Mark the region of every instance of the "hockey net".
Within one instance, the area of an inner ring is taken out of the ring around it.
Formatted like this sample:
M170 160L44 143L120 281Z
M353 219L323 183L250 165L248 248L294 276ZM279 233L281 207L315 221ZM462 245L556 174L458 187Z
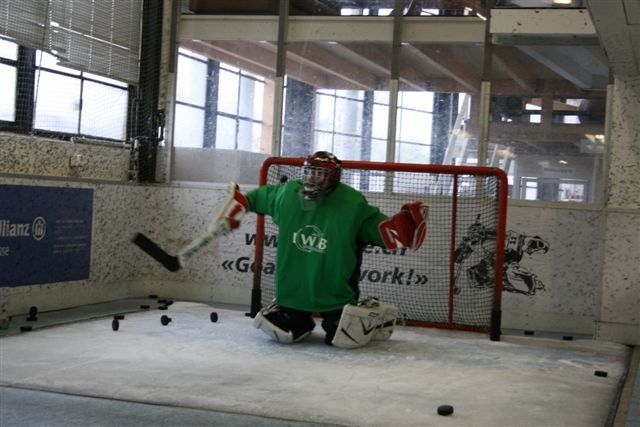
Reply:
M399 321L405 324L483 332L489 333L492 340L499 340L507 190L507 179L503 171L498 168L343 161L341 181L363 192L368 201L390 216L398 212L403 204L420 199L429 206L427 237L423 246L417 252L405 248L392 251L370 246L365 248L360 273L360 298L376 297L382 301L396 305L399 311ZM275 264L278 228L269 217L259 216L257 222L256 249L252 303L252 315L274 299L274 274L263 273L263 266ZM302 177L303 158L272 157L266 160L261 169L260 185L277 184Z

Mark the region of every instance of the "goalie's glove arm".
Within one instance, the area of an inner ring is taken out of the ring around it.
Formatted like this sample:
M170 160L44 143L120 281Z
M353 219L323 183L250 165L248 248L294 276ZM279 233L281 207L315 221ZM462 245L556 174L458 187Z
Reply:
M228 234L240 226L240 222L248 209L248 203L246 197L240 192L239 187L235 182L229 184L227 196L224 201L221 207L210 223L206 234L201 236L193 241L179 252L178 257L180 265L184 266L193 256L217 238Z
M427 230L428 206L422 202L417 201L403 205L400 211L395 215L380 222L378 226L378 230L386 248L390 250L406 247L417 251L422 245L426 237Z
M226 234L239 228L242 219L249 209L249 204L247 198L240 191L238 184L234 182L229 184L227 196L222 206L210 224L209 229L211 230L220 229L222 234Z

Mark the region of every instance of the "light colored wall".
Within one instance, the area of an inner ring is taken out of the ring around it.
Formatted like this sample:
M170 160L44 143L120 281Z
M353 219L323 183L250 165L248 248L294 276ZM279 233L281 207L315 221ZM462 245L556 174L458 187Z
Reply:
M257 185L259 181L259 169L263 162L267 158L267 154L242 152L234 150L193 148L174 148L172 155L172 181L208 182L227 182L232 181L241 184Z
M130 154L129 150L116 145L110 146L103 146L75 143L24 135L0 132L0 173L9 174L49 177L56 177L125 182L128 180Z
M640 341L640 139L640 76L624 78L616 78L612 101L612 117L609 138L609 166L606 207L603 212L603 227L602 236L604 243L602 255L603 269L596 335L599 338L639 345Z

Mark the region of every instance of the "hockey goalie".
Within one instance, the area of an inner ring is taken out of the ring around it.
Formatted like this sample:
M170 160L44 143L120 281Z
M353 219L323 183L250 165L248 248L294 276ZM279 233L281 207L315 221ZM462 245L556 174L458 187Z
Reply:
M333 153L319 151L305 158L302 179L289 181L282 184L261 186L245 194L234 184L230 185L228 197L219 212L212 220L208 234L195 241L174 257L169 257L143 236L137 236L137 244L172 271L179 269L198 251L218 236L226 234L238 228L246 211L269 216L280 229L276 255L275 296L273 303L259 311L254 318L254 326L281 343L293 343L302 340L316 328L315 314L319 315L327 344L343 348L355 348L364 346L372 340L385 340L391 336L397 316L397 309L374 298L360 299L358 284L360 268L364 246L372 245L391 250L401 248L419 249L425 240L427 229L428 206L419 201L404 204L398 213L389 217L368 202L362 193L341 182L341 162Z

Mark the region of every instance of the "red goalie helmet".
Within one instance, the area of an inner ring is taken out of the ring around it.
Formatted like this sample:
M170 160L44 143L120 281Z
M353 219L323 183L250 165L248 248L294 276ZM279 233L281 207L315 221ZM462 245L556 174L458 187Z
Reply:
M304 178L303 182L304 186L303 195L305 199L310 200L320 199L325 196L338 185L340 181L341 171L341 162L334 154L324 151L319 151L312 154L305 159L303 169Z

